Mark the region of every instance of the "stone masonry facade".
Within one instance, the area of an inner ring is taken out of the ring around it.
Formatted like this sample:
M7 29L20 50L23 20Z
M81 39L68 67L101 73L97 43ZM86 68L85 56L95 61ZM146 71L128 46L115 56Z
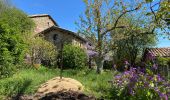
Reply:
M74 45L78 46L84 49L88 49L86 47L86 40L78 35L78 34L65 29L59 27L57 23L53 20L51 16L46 14L42 14L40 15L36 15L28 16L34 21L35 25L35 29L34 31L35 35L38 34L39 34L43 35L45 39L53 43L60 49L61 45L61 43L65 42L70 43Z

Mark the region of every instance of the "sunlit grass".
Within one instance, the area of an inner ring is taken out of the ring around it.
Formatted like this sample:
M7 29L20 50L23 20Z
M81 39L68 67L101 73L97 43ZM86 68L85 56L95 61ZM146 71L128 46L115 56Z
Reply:
M58 69L51 69L43 67L41 67L41 68L37 70L35 69L22 69L12 76L8 78L2 79L0 81L0 97L5 96L11 96L19 94L27 94L29 95L34 94L40 85L41 84L54 77L56 77L60 75L60 70ZM75 79L81 82L84 86L84 92L87 94L93 95L97 97L99 97L107 95L108 89L110 89L111 86L109 82L113 77L113 75L111 71L105 71L101 74L96 74L96 71L94 70L85 69L81 70L64 70L63 73L63 77L70 77Z

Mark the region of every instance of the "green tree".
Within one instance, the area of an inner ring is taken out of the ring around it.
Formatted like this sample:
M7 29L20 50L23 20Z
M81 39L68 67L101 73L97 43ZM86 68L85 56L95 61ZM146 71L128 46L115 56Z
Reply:
M143 50L146 48L153 46L156 44L157 36L155 30L154 32L154 28L150 23L151 20L146 16L145 15L146 12L142 12L140 11L139 13L135 12L138 14L129 14L124 17L123 18L120 23L126 23L127 26L129 26L125 29L117 29L113 31L111 31L115 34L111 34L112 40L112 46L111 46L113 50L114 60L118 60L116 62L122 63L122 61L128 60L132 66L133 65L134 65L136 61L137 57L139 57L141 58Z
M80 23L78 24L79 28L79 32L83 34L92 41L95 46L95 50L96 50L98 54L96 58L97 69L97 73L99 73L102 71L103 67L104 58L108 52L108 43L110 32L118 28L124 28L125 26L124 24L123 26L119 24L120 19L125 15L130 12L136 11L137 10L141 7L142 3L140 2L137 3L135 2L134 1L132 6L132 2L125 1L121 0L113 0L115 1L109 0L83 0L86 6L84 17L80 17Z
M29 19L25 13L21 11L16 8L9 5L2 1L0 1L0 38L0 65L1 77L5 77L9 75L13 71L10 69L16 69L12 67L14 66L12 65L18 64L22 61L25 54L26 46L27 46L25 41L23 37L26 34L30 33L33 27L33 22ZM5 74L3 73L6 72Z
M148 9L149 9L147 14L145 15L150 16L153 18L153 23L154 23L156 28L161 30L161 33L164 33L161 35L164 35L168 37L170 40L170 12L169 14L170 10L170 8L169 4L170 6L170 1L168 0L154 0L156 1L152 0L146 0L147 4L149 5Z

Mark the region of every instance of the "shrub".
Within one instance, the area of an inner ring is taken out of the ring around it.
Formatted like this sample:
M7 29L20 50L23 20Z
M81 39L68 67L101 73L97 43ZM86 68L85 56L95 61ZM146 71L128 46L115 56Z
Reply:
M164 66L168 65L168 64L170 60L170 58L159 57L158 56L157 61L160 66Z
M130 70L123 73L114 77L114 84L116 89L118 90L116 96L122 99L128 99L130 98L136 100L134 99L149 100L158 99L158 98L162 100L168 100L168 96L170 96L170 90L169 86L170 86L169 82L159 75L154 74L151 70L147 69L143 69L137 68L139 69L134 68L130 68Z
M27 52L32 55L30 56L33 58L31 62L33 63L31 64L36 63L37 63L36 60L36 59L40 59L42 61L41 63L46 66L54 66L56 63L57 53L56 46L52 43L46 40L42 37L36 37L36 38L28 36L27 39L29 42L30 40L29 45L30 50Z
M17 69L14 65L18 64L23 61L24 56L26 47L27 46L23 38L24 35L29 33L33 27L33 22L28 18L26 14L19 10L6 4L3 1L5 0L1 0L0 3L0 40L0 78L8 77L10 75Z
M68 44L64 46L63 51L63 67L66 68L80 68L84 67L87 60L87 56L84 50L79 47L71 45L72 44Z
M6 99L2 99L2 98L3 96L8 97L20 95L27 94L27 95L34 94L37 90L39 86L40 85L50 79L54 77L59 74L58 70L56 69L49 69L45 67L41 66L38 70L36 69L31 69L33 68L27 69L22 69L20 70L15 74L10 77L6 78L0 80L0 100L6 100Z

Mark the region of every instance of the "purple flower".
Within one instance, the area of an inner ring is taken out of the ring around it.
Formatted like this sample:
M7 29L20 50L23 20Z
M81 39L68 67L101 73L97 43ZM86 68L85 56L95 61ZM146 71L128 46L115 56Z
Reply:
M124 65L129 65L129 62L127 61L123 62L126 64Z
M166 100L168 100L168 97L165 93L164 98Z
M155 71L158 67L158 65L157 64L153 64L153 69L155 69Z
M150 52L149 51L146 58L149 60L152 60L152 62L155 58L155 56Z
M115 75L115 79L120 79L121 77L121 75L117 75L116 77Z
M157 75L157 81L162 81L162 79L160 75Z
M96 52L92 50L87 50L87 52L88 56L92 57L97 55L97 52Z
M165 94L160 92L158 93L161 99L168 100L168 96Z
M133 89L129 89L129 93L133 96L135 95L135 91L134 93Z

